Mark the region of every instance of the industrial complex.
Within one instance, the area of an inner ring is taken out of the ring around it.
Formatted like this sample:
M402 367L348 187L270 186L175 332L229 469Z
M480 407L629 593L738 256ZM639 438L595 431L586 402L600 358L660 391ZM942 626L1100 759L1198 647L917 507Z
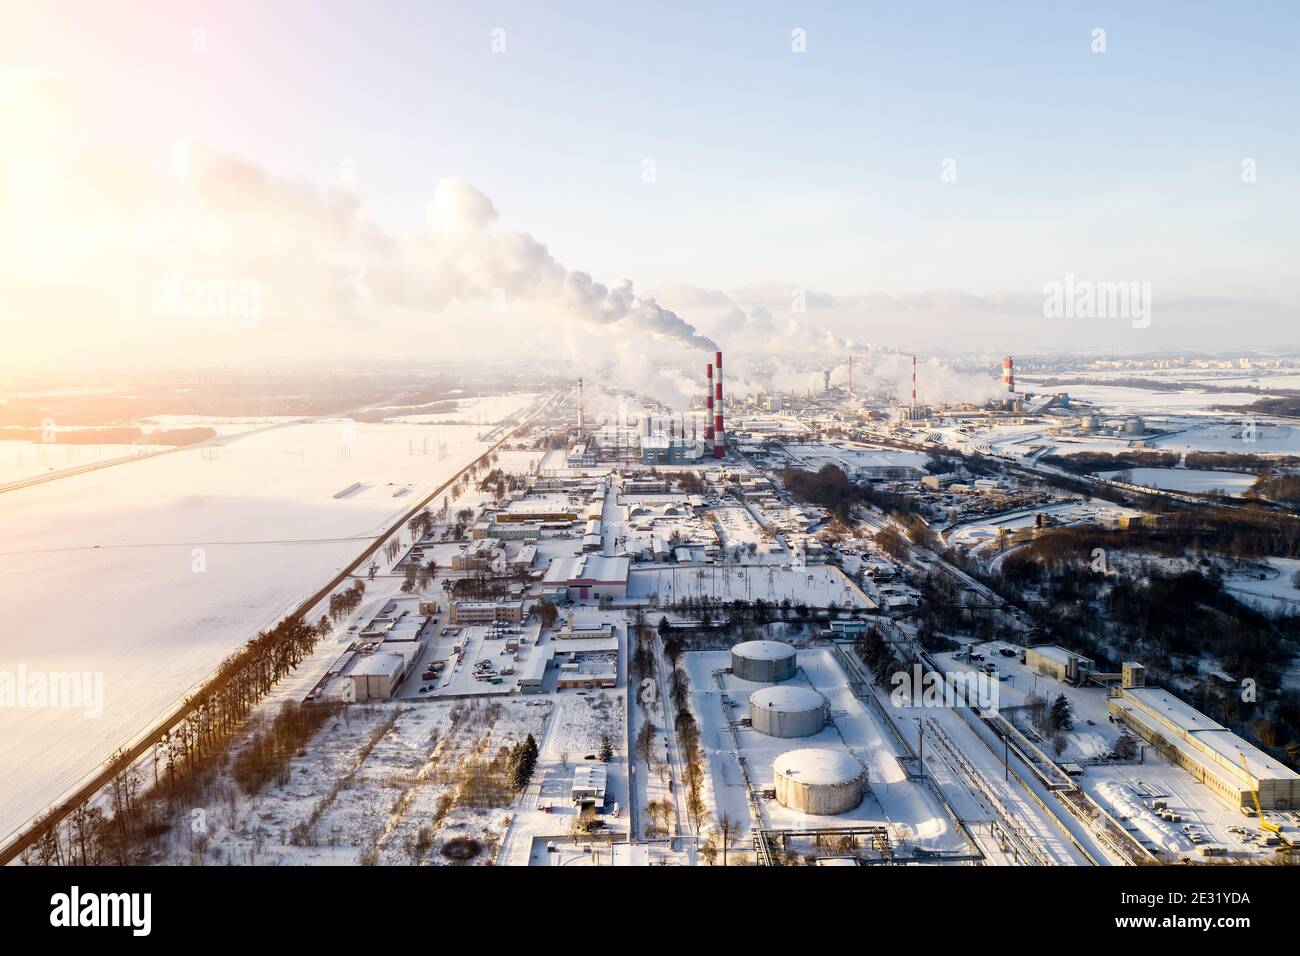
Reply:
M901 355L902 382L882 382L860 356L841 375L819 370L807 392L756 388L730 395L721 353L682 373L694 395L679 409L584 375L534 399L531 416L503 424L491 449L388 533L323 603L330 641L303 663L296 696L303 704L345 708L377 742L411 733L442 742L400 773L395 749L351 739L340 725L303 749L307 780L333 761L370 768L360 780L399 779L418 808L426 777L459 814L418 825L401 802L365 852L391 862L467 831L498 865L742 862L759 865L1118 865L1288 862L1300 844L1300 780L1283 749L1248 740L1249 725L1203 712L1178 673L1051 629L1030 602L1004 597L1004 564L1057 533L1108 534L1163 527L1170 507L1193 496L1132 491L1132 482L1068 473L1054 463L1063 445L1147 451L1189 427L1172 416L1114 416L1061 390L1026 390L1012 356L985 372L982 402L923 400L935 363ZM286 863L316 859L320 824L286 819L302 833L276 853ZM398 846L387 833L425 832ZM278 814L253 799L247 812ZM232 852L247 838L227 835Z

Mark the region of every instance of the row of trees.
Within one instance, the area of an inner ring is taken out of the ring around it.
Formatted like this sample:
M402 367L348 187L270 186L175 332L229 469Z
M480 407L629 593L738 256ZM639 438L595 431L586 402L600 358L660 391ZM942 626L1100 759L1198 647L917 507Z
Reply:
M328 620L323 616L318 626L327 631L329 621L336 623L349 615L359 607L365 592L365 583L359 579L354 581L351 587L331 594L329 599Z
M108 813L86 800L61 820L36 824L35 842L21 855L25 863L39 865L130 865L145 860L152 842L165 833L177 807L185 804L205 769L223 756L234 733L242 726L252 708L284 677L312 652L324 631L293 616L262 632L224 662L200 690L185 700L183 717L153 742L146 764L136 754L119 749L106 764L112 773L107 784ZM288 719L293 723L315 720L324 704L306 704L302 713ZM148 766L152 768L152 784L145 773Z

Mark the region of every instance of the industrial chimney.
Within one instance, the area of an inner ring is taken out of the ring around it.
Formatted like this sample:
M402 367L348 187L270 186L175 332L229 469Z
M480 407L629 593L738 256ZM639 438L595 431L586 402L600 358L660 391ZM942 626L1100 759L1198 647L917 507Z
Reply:
M583 380L580 376L577 381L578 399L578 421L577 425L579 433L585 432L585 421L583 395Z
M714 376L712 363L706 363L706 403L705 436L706 450L712 446L714 433L713 425L714 413Z
M1002 376L1002 382L1008 392L1015 393L1014 383L1013 358L1009 355L1004 358Z
M917 409L917 383L916 360L916 355L911 356L912 372L911 408Z
M714 364L717 370L714 379L714 458L722 458L727 448L727 435L723 428L723 355L721 350L714 352Z

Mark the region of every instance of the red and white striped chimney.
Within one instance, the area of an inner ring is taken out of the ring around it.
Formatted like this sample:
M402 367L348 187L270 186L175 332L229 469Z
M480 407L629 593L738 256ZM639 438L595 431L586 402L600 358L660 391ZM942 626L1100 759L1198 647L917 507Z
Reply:
M722 353L719 349L715 354L715 360L714 364L716 369L715 378L714 411L714 439L713 458L718 459L723 458L725 453L725 436L723 416L723 376Z
M917 408L917 384L916 361L916 355L911 356L912 364L912 382L911 405L913 408Z
M1011 356L1006 356L1004 359L1002 377L1003 384L1008 392L1015 392L1014 381L1013 360Z
M706 397L705 440L707 453L711 454L711 447L713 440L714 392L714 376L712 363L706 363Z

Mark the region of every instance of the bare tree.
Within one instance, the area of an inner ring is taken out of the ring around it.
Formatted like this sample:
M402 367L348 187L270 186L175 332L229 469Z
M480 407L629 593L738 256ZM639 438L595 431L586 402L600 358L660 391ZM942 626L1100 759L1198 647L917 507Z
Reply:
M724 812L719 817L716 824L716 830L721 840L721 846L724 866L727 866L727 853L730 842L739 834L740 828L739 823Z

